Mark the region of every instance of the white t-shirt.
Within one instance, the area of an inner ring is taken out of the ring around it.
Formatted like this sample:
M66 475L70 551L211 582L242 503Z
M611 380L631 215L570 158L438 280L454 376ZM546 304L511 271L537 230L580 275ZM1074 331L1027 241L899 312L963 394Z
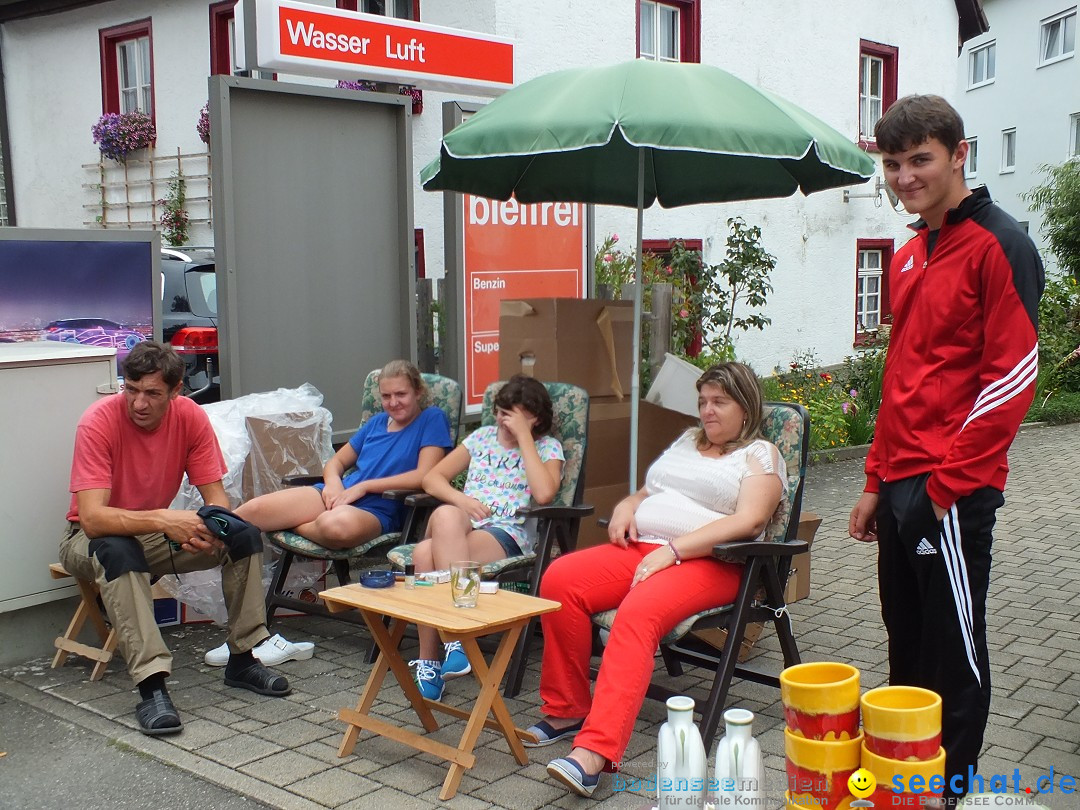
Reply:
M523 459L518 447L506 448L498 443L498 426L480 427L463 441L471 457L463 493L490 507L491 516L481 521L472 520L475 529L496 528L506 531L517 543L523 553L530 553L536 540L527 529L524 518L517 516L519 510L529 505L531 494ZM540 461L565 460L561 444L554 436L546 435L534 441Z
M693 430L683 434L652 464L647 473L645 484L648 495L639 506L635 516L640 542L664 544L735 512L741 483L746 476L757 474L776 474L779 478L786 496L787 484L786 465L777 448L766 440L757 440L720 458L704 457L695 446Z

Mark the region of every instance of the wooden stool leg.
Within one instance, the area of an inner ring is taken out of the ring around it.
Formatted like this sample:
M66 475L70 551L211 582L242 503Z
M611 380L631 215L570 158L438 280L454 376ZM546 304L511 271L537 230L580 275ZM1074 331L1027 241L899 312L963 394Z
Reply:
M67 647L67 642L77 639L86 620L88 611L85 596L83 596L64 633L55 640L57 651L51 664L52 668L58 668L64 664L70 651Z
M77 578L75 580L80 593L80 602L64 634L56 638L54 644L58 648L51 665L53 669L64 665L69 654L74 653L81 655L95 662L91 672L90 681L99 680L103 677L117 645L116 631L108 626L98 604L98 588L94 582ZM78 642L78 637L88 618L94 627L102 646L97 648ZM58 574L54 571L53 578L61 578Z

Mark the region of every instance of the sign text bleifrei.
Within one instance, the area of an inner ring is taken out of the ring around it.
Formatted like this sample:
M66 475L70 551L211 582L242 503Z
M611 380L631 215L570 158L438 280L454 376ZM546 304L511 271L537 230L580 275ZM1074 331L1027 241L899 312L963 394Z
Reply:
M353 80L362 79L483 95L495 95L514 86L513 43L507 39L377 15L335 9L284 0L246 0L256 2L258 67L293 74Z
M499 201L464 194L464 224L465 378L466 406L472 411L478 410L486 386L498 379L500 302L504 299L561 297L580 298L584 295L586 242L585 207L581 203L551 202L523 204L514 199Z

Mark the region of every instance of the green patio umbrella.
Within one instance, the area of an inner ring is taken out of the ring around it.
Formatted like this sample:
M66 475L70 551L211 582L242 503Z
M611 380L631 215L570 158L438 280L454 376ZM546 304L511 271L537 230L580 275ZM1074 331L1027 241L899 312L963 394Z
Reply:
M439 156L420 172L424 190L461 192L505 201L513 195L521 203L561 201L637 207L637 255L631 414L630 483L636 487L641 301L641 249L643 210L658 200L663 207L788 196L861 183L874 176L876 164L857 144L795 105L710 65L640 60L609 66L563 70L528 81L497 98L443 138Z

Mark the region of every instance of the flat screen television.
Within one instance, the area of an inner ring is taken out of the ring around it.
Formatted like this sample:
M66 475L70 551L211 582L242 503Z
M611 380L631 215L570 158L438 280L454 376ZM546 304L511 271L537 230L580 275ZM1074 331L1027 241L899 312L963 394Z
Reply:
M161 337L160 290L160 237L154 232L108 232L15 228L0 228L0 342L48 340L116 348L118 366L137 342Z

